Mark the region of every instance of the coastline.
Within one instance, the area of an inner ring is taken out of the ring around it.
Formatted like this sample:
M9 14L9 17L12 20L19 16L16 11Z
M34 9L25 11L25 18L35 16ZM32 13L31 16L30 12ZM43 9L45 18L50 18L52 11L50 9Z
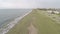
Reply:
M26 16L22 19L21 18L21 22L20 20L18 24L17 24L7 33L5 34L60 34L59 29L60 31L60 26L57 22L53 20L49 17L44 14L41 14L41 11L37 11L37 9L33 9L31 13ZM31 26L31 24L32 24L32 25Z
M18 22L19 21L27 15L32 12L32 10L30 11L24 15L17 18L8 24L7 23L7 28L2 29L1 27L1 31L0 34L6 34L9 30L15 26Z

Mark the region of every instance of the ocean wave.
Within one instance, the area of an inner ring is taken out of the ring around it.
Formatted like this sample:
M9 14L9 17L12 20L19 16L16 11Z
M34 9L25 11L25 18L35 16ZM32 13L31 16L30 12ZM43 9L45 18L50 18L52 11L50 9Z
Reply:
M1 28L0 30L0 34L6 34L11 28L15 26L18 22L19 21L24 17L30 13L32 12L32 10L30 11L24 15L17 18L8 24L7 24L5 28Z

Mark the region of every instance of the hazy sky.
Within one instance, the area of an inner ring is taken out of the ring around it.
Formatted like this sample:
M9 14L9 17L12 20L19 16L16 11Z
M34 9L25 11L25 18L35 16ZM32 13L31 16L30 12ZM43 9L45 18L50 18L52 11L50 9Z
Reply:
M0 0L0 8L60 8L60 0Z

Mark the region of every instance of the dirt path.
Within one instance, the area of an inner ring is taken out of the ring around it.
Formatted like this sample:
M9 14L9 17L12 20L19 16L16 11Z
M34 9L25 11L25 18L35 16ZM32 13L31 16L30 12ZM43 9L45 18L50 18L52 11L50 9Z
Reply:
M32 24L28 27L29 33L30 34L37 34L37 30Z

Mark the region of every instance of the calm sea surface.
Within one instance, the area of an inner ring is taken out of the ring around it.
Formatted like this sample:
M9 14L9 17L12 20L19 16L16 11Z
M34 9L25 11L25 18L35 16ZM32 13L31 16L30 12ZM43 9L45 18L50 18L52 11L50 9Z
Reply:
M16 18L25 14L31 10L32 9L0 9L0 28L5 24L6 24L12 21Z

